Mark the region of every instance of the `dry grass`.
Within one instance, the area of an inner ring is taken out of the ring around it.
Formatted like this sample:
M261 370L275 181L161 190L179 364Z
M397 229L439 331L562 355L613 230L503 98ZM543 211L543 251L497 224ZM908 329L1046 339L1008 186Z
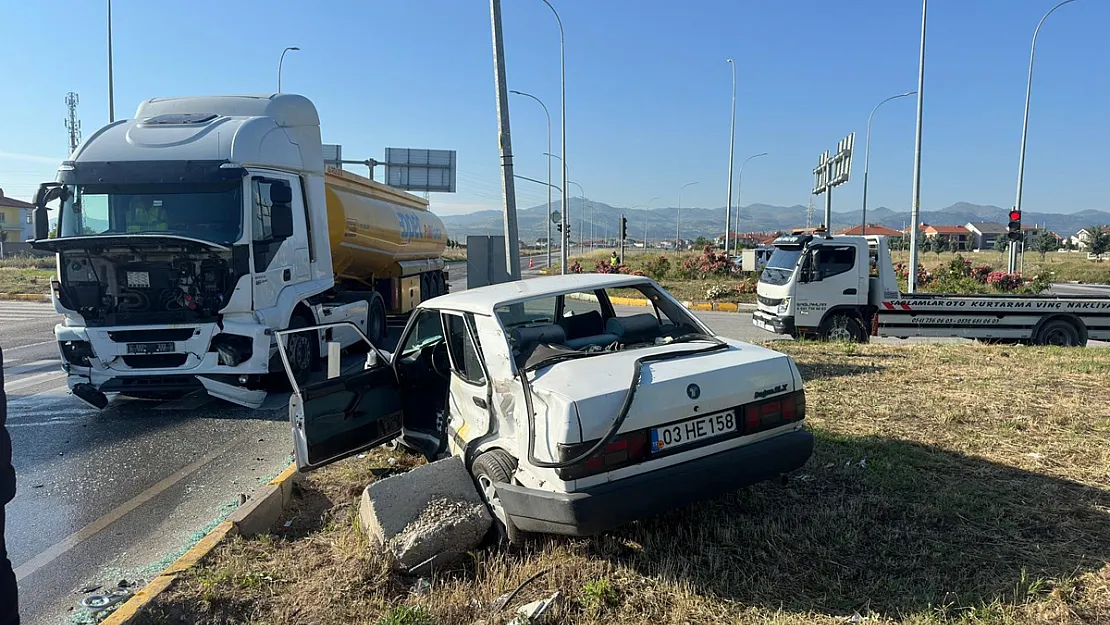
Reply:
M0 266L0 293L19 294L50 294L50 282L56 274L54 270L30 268L16 268L4 266Z
M1105 385L1110 373L1110 351L990 346L840 346L802 343L774 345L795 356L807 380L810 425L819 437L814 457L789 485L765 484L634 524L593 539L539 538L519 553L477 551L464 567L436 572L429 592L413 593L416 580L396 575L358 532L355 498L377 468L414 462L406 456L381 452L314 473L301 490L294 525L266 537L235 540L221 547L146 616L146 623L385 623L406 625L507 622L512 608L558 590L568 597L558 623L717 623L828 624L852 622L857 614L879 624L1090 624L1110 622L1110 398ZM526 587L507 610L492 615L488 605L540 571L548 572Z

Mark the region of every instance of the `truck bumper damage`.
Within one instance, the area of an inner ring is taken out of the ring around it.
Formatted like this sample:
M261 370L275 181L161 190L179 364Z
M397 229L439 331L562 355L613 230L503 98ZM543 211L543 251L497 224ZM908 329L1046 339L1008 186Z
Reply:
M780 477L802 467L813 453L814 435L806 430L796 430L768 439L688 462L606 483L577 492L561 493L501 483L495 485L501 502L508 516L520 530L578 536L589 536L612 529L625 523L729 492L744 486Z
M73 394L90 406L101 409L116 395L143 397L183 395L204 388L212 396L256 409L265 398L265 392L252 388L259 378L268 372L274 334L268 327L245 323L225 322L221 324L180 324L168 326L130 326L107 329L61 325L54 328L68 385Z

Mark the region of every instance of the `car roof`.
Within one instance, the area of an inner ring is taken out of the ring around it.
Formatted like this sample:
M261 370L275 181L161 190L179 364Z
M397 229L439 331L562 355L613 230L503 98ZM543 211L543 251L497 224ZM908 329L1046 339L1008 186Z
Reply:
M655 283L648 277L613 274L599 274L591 273L545 276L491 285L457 292L433 298L420 304L420 308L447 309L486 315L492 315L495 308L501 305L528 299L574 292Z

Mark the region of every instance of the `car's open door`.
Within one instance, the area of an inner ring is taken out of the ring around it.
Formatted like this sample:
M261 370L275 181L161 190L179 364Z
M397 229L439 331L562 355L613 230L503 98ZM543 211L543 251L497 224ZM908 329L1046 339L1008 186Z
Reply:
M353 323L345 322L276 332L280 356L293 389L289 409L296 462L299 470L303 471L317 468L392 440L401 434L403 411L396 375L391 366L389 355L373 346L362 331ZM336 345L330 346L325 376L314 376L304 383L298 383L292 371L285 343L287 335L302 332L322 332L327 336L338 327L353 330L369 348L365 362L349 357L345 371Z

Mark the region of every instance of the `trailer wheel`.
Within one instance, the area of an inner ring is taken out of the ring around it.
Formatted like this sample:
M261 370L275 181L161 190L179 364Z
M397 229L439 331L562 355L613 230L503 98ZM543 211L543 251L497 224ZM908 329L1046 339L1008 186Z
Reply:
M494 520L494 528L500 542L506 542L510 545L518 545L524 540L526 533L516 527L505 511L494 486L495 483L511 483L516 461L507 453L497 448L477 456L472 465L471 472L478 486L479 491Z
M367 315L367 337L374 346L380 346L384 342L387 332L387 325L386 312L383 298L379 293L373 292L369 299L369 307Z
M858 319L846 314L833 314L822 322L819 331L820 338L825 341L844 341L858 343L864 342L866 336Z
M1067 347L1083 346L1084 342L1081 337L1079 332L1073 324L1063 319L1054 319L1046 322L1039 330L1035 339L1035 343L1039 345L1047 345Z

